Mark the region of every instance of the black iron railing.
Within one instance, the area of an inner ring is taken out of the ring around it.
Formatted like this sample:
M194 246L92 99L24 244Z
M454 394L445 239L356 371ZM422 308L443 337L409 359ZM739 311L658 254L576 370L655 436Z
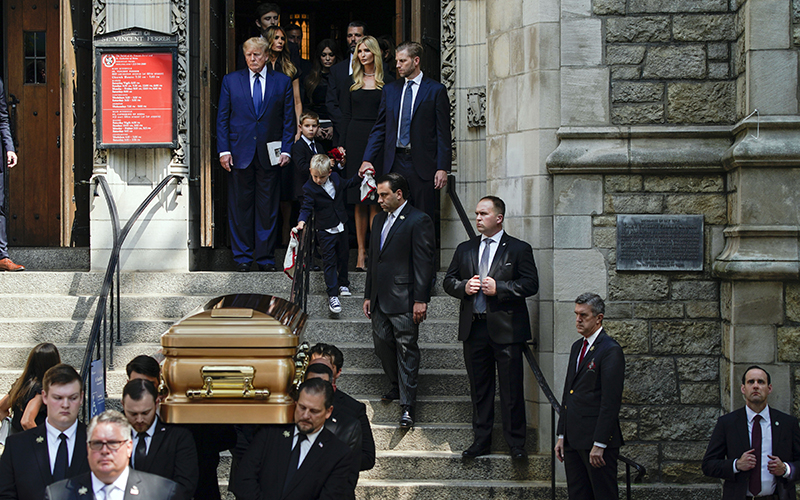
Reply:
M112 247L101 288L97 301L95 313L81 368L81 376L85 387L84 418L88 416L89 378L92 361L103 359L103 373L104 391L108 368L113 370L114 364L113 352L115 342L121 346L120 300L120 274L119 257L122 245L135 223L154 198L175 178L179 187L183 177L179 175L169 175L157 185L133 213L123 228L120 229L120 222L117 207L105 176L99 175L93 178L96 190L95 196L102 192L109 210L112 226Z
M551 389L534 356L531 345L527 345L523 352L541 389L551 406L551 498L556 499L556 459L555 455L556 435L556 414L560 414L561 406ZM448 175L447 192L466 231L471 238L477 235L465 211L456 191L455 175ZM646 468L627 457L620 455L618 460L626 465L626 490L627 500L631 500L631 467L637 471L635 481L640 482L646 474Z
M296 253L295 262L295 268L291 290L290 301L295 304L306 310L310 279L310 272L313 266L313 251L315 216L313 210L311 215L299 237L299 242Z

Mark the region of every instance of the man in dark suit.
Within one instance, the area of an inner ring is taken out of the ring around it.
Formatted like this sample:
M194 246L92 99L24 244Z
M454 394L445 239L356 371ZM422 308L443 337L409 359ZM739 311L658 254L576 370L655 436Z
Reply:
M463 341L464 357L470 382L473 411L474 442L462 455L471 458L490 453L492 428L494 420L495 369L498 373L504 436L514 459L523 459L527 456L525 451L526 423L523 384L523 353L525 342L532 337L526 299L538 292L538 274L530 245L505 233L503 229L505 203L498 197L488 196L481 199L476 207L477 229L482 235L461 244L457 247L443 283L446 293L461 300L459 320L459 340Z
M383 211L375 216L371 230L363 312L372 322L375 351L391 384L390 390L381 398L385 401L399 399L403 409L399 423L402 428L413 427L420 358L418 340L419 324L425 320L431 289L434 270L434 230L432 220L428 215L409 204L407 200L408 184L403 176L394 172L376 178L378 200Z
M281 73L267 71L268 48L266 40L255 36L246 41L243 48L248 68L225 75L221 88L217 124L217 140L221 166L231 174L228 180L228 209L233 257L239 271L248 272L254 260L262 271L276 271L274 253L277 235L276 227L280 197L279 188L280 168L289 163L295 131L294 104L291 80ZM268 142L280 142L280 159L273 165L267 148Z
M334 345L322 343L316 343L309 352L312 361L320 358L327 359L333 367L333 374L332 383L334 390L334 416L339 409L345 409L356 416L361 425L362 445L360 454L361 460L360 471L370 470L374 467L376 454L375 449L375 444L370 423L366 411L366 405L346 393L337 387L337 381L342 373L344 358L342 351Z
M178 484L177 498L183 500L191 500L196 490L199 476L197 454L195 444L190 432L184 428L163 423L157 415L157 393L154 385L148 380L136 379L128 382L123 388L122 403L124 413L134 430L133 439L134 452L131 459L131 466L136 470L155 474L174 481Z
M333 387L322 379L309 379L301 385L295 410L295 424L264 426L258 431L240 463L235 478L235 495L242 500L277 500L281 499L304 500L338 500L347 497L354 465L349 447L323 426L333 411Z
M83 398L82 383L79 375L71 366L59 364L48 369L43 378L42 399L47 408L47 418L44 425L8 437L4 453L0 459L0 500L38 500L44 497L45 488L52 483L84 473L89 471L86 450L86 427L77 420Z
M344 144L339 144L338 136L343 124L343 116L340 107L342 92L348 91L353 82L352 79L352 60L357 44L363 37L367 35L367 28L365 22L354 20L349 23L347 28L346 37L348 48L348 57L332 66L328 80L328 87L326 95L326 106L334 128L334 139L333 144L336 146L344 146Z
M557 431L558 439L555 449L556 457L565 464L569 500L603 500L618 497L617 468L620 447L623 443L619 421L624 379L625 359L620 345L606 333L602 325L604 313L604 302L597 294L585 293L577 297L575 308L577 332L584 338L573 343L569 359Z
M797 418L786 414L768 406L767 399L772 390L769 372L758 366L750 366L743 372L741 389L745 402L745 406L720 417L711 436L702 464L704 475L724 479L722 500L744 500L752 497L779 500L794 500L796 496L794 483L800 478L800 429Z
M362 440L362 429L357 417L349 409L337 407L334 400L333 412L324 424L326 429L330 431L341 441L348 445L352 453L351 487L346 498L351 500L355 500L355 490L358 481ZM310 362L306 371L305 380L316 378L332 383L333 373L332 367L327 359L321 358Z
M421 44L414 42L405 42L397 47L396 57L397 80L384 86L377 119L369 137L361 169L374 168L372 164L383 154L383 172L397 172L405 177L410 187L409 199L415 207L429 215L434 221L435 203L435 191L445 187L452 159L450 123L450 105L445 86L423 75L420 69L420 60L423 50Z
M4 192L5 192L4 185L6 181L6 170L0 166L0 271L21 271L26 269L22 266L14 263L9 257L7 249L8 245L6 222ZM12 168L16 165L18 160L12 138L10 127L4 88L2 80L0 80L0 139L5 155L5 164L6 168Z
M127 500L178 500L177 486L175 482L156 475L134 470L128 466L133 447L130 437L132 430L125 416L114 410L108 410L92 419L88 432L90 437L87 443L90 472L48 486L43 497L47 500L112 500L116 498Z

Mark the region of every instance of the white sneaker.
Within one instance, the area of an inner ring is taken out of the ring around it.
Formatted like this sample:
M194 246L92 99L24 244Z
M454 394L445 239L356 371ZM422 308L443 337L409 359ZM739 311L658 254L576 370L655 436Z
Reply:
M337 313L335 314L341 313L342 309L339 299L335 296L331 296L333 297L329 297L329 308L332 313Z
M348 287L344 286L340 286L339 289L340 295L343 296L348 297L352 295L350 290Z

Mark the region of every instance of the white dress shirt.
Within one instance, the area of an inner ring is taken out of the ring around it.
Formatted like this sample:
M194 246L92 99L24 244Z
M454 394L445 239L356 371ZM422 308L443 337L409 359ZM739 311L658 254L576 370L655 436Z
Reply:
M336 192L335 187L329 176L326 182L322 186L323 188L331 198L331 199L335 199ZM336 234L344 231L344 225L340 222L336 227L327 229L325 231L331 234Z
M261 82L261 91L262 103L264 99L266 86L267 67L266 64L259 74ZM256 73L248 69L249 75L250 89L251 97L254 95L253 90L254 90L255 76Z
M107 496L103 497L102 490L106 485L92 473L91 474L92 486L95 499L100 500L124 500L128 479L130 472L130 467L126 467L117 479L112 483L110 488L106 492Z
M412 117L413 119L413 112L420 85L423 78L423 74L421 71L416 77L410 80L414 82L412 86L412 104L411 102ZM400 111L398 120L397 135L397 140L399 145L400 134L402 122L402 115L403 105L405 98L405 89L409 79L405 79L405 81L401 92ZM409 147L412 147L409 142Z
M315 433L306 435L307 439L300 444L300 454L298 464L298 469L299 469L310 450L313 445L314 445L317 438L325 426L323 424ZM295 425L295 427L292 445L292 450L297 443L299 433L300 434L299 430Z
M51 474L54 470L54 468L56 457L61 441L59 437L62 432L51 425L46 419L45 423ZM68 463L68 467L72 462L73 453L76 443L76 435L78 423L77 420L68 429L63 432L67 437Z
M772 434L769 407L768 405L759 413L757 413L745 405L745 409L747 418L748 434L750 442L752 442L752 437L754 418L757 414L761 416L760 424L762 433L761 456L761 481L762 489L758 496L768 496L775 493L776 481L776 477L769 472L768 467L768 463L770 459L768 455L772 455ZM785 473L783 477L787 477L791 471L789 463L785 463L786 469ZM742 472L736 468L738 457L733 462L734 473ZM752 494L748 491L745 496L752 498Z
M158 424L158 418L155 418L153 422L149 428L144 432L147 434L147 438L145 440L145 445L146 449L145 456L149 451L150 445L151 445L157 422ZM135 451L139 440L138 433L134 430L132 432L133 448L133 452L131 456L131 465L135 467Z

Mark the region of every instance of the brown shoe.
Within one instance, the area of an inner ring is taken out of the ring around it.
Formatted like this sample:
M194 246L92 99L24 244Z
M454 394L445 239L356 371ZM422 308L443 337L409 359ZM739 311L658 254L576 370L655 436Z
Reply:
M10 272L21 271L25 270L24 266L16 264L9 258L0 259L0 271L5 271Z

